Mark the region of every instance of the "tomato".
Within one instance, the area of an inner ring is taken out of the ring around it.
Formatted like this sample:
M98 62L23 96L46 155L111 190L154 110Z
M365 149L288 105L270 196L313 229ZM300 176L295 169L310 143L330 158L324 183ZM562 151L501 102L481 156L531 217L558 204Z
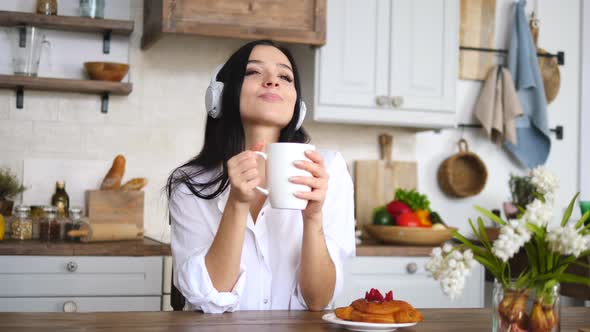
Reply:
M412 212L406 212L399 215L396 219L396 223L398 226L411 227L419 227L421 226L420 221L416 215Z

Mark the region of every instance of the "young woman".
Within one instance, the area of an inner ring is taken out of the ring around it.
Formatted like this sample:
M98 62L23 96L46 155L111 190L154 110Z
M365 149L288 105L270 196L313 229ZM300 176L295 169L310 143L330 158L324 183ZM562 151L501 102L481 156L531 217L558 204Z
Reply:
M329 306L342 287L343 280L342 263L355 253L353 195L353 186L343 158L339 153L330 151L306 151L309 161L296 162L296 167L308 171L312 176L290 178L291 182L309 186L312 191L293 193L300 198L309 201L304 211L273 209L264 195L255 190L256 185L265 186L265 162L253 152L262 151L266 144L277 142L308 142L309 138L301 125L305 110L301 98L299 77L296 65L289 51L265 40L248 43L236 51L213 77L207 96L207 121L203 148L196 157L175 170L168 179L167 188L172 229L172 249L174 264L174 284L185 297L190 308L212 313L240 310L306 309L321 310Z

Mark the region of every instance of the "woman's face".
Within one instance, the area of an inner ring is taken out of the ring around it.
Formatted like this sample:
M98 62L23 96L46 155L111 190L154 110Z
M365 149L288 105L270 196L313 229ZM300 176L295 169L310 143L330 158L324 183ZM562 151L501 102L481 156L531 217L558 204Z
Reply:
M258 45L253 48L247 64L240 97L240 112L242 120L245 125L259 125L274 126L281 129L287 126L293 116L297 95L294 82L294 77L291 64L286 56L278 49L272 46Z

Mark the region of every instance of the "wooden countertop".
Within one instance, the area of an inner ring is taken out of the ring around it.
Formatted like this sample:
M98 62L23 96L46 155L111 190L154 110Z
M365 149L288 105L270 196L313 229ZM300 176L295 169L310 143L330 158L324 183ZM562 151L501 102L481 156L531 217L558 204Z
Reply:
M141 312L119 313L0 313L0 331L61 331L65 332L82 331L99 331L103 332L118 331L184 331L291 331L344 331L342 329L321 319L325 312L291 311L244 311L235 313L215 314L206 314L195 312ZM400 329L399 332L413 332L491 331L491 309L422 309L425 321L413 327ZM578 329L590 327L590 308L573 307L571 308L562 308L561 332L578 332Z
M105 242L85 243L74 243L61 241L57 242L42 242L38 240L27 240L23 241L8 239L0 241L0 255L20 255L43 256L171 256L170 245L149 238L145 238L141 240L136 240Z
M356 246L356 256L399 256L403 257L418 256L429 256L431 252L434 247L428 246L413 246L391 245L386 245L375 242L368 241Z

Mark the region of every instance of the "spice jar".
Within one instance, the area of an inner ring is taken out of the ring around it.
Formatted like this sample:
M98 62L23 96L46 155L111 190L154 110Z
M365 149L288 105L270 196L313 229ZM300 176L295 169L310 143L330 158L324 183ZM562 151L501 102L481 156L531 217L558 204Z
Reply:
M31 206L30 215L31 220L32 224L32 239L39 239L40 237L40 224L44 217L44 209L43 211L44 206Z
M53 206L45 206L43 209L44 213L44 218L41 220L40 225L40 240L45 241L49 241L51 237L50 236L50 226L56 221L56 217L57 209Z
M30 212L30 207L28 206L20 205L15 208L16 219L12 222L11 227L11 238L16 239L22 240L26 240L31 239L32 235L32 225L31 220L29 216Z
M68 232L72 230L80 230L82 209L79 207L72 207L69 211L69 219L66 223L64 229L65 227L65 239L66 241L75 242L79 242L81 238L77 237L72 237L68 235Z

